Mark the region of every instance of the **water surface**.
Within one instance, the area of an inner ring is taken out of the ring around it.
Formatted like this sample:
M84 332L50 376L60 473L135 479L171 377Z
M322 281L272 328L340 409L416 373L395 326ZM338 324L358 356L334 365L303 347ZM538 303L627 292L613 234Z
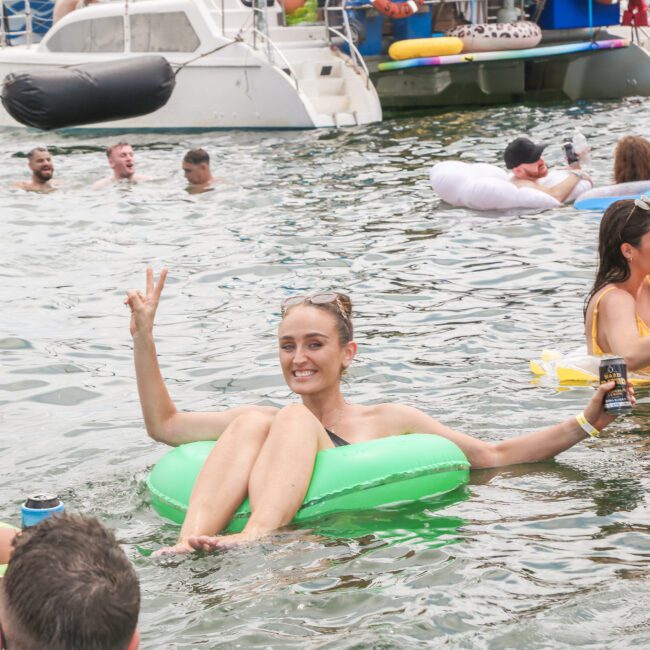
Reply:
M562 142L579 126L593 145L595 178L609 184L614 143L625 132L649 133L648 99L593 104L499 108L403 119L347 130L132 135L139 171L157 179L141 186L93 191L89 186L109 172L103 151L111 136L4 131L0 143L0 208L2 216L0 347L0 520L17 522L20 500L41 486L60 490L69 509L97 515L117 530L142 579L143 605L140 625L144 648L286 647L305 648L417 647L434 644L460 648L632 647L650 644L648 608L648 399L642 391L635 414L613 425L601 439L580 444L551 462L473 473L470 486L443 508L436 501L408 509L323 521L312 531L289 531L257 547L182 561L152 562L137 550L172 542L178 530L151 513L142 481L165 448L146 437L137 398L124 289L142 286L146 265L171 269L156 328L162 370L178 408L208 410L254 402L281 405L295 399L283 383L276 360L275 337L281 300L295 291L346 289L353 297L360 353L346 388L347 399L366 403L395 400L420 407L451 426L492 441L548 425L581 411L592 391L585 387L559 391L550 382L532 383L527 362L544 348L573 349L582 342L582 302L593 278L599 215L565 208L530 214L478 213L441 204L428 186L428 167L444 158L498 163L506 142L522 132L549 143L548 162L560 163ZM52 147L61 189L45 196L12 189L11 182L26 177L25 151L38 144ZM196 145L208 148L222 182L213 193L187 195L179 165L184 151Z

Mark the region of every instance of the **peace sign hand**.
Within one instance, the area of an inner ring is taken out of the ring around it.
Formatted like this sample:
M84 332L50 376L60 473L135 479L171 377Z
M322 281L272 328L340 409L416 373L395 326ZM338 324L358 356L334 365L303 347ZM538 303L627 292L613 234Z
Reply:
M152 332L156 312L161 294L167 274L167 269L163 268L156 284L154 288L153 274L153 270L150 266L146 271L146 294L144 295L139 291L131 289L126 291L128 297L124 300L124 304L129 305L131 312L130 329L131 337Z

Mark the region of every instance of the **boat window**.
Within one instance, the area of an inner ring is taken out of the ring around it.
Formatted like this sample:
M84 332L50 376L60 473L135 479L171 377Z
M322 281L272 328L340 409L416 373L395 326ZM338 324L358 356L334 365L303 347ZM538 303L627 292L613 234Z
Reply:
M184 12L166 12L168 13L142 14L132 14L130 18L131 36L131 51L136 52L193 52L198 48L200 41L189 20Z
M95 18L90 20L81 20L65 25L53 33L47 42L47 49L53 52L122 52L124 48L123 21L121 16Z

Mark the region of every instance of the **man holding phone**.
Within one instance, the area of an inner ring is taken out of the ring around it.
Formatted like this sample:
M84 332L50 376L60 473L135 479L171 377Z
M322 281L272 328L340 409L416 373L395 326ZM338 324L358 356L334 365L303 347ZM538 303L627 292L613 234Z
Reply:
M571 145L565 145L565 153L570 173L564 179L553 185L546 185L540 180L548 176L549 171L543 158L542 154L547 145L537 144L525 137L519 137L508 144L504 152L504 159L506 166L513 174L512 182L519 187L531 187L549 194L560 202L564 202L569 197L576 186L583 180L594 186L588 174L580 169L580 162Z

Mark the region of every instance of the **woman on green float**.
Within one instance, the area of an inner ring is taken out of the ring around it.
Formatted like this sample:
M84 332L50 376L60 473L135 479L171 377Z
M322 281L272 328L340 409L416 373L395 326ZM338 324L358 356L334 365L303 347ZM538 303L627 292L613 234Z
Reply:
M650 197L643 196L639 199L615 201L606 211L601 221L599 235L599 263L595 281L585 303L585 333L589 355L615 354L624 357L630 371L650 368Z
M415 432L435 434L446 437L462 449L474 469L537 461L552 457L608 425L615 418L603 411L603 397L614 385L613 381L598 388L582 414L545 429L492 444L453 430L414 407L389 403L366 406L347 403L341 391L341 374L349 367L358 349L353 337L350 300L344 293L328 292L291 297L283 305L278 337L280 362L285 382L303 401L280 408L257 406L240 407L217 412L179 412L170 398L159 369L153 333L154 319L167 273L164 269L154 286L153 270L147 269L146 294L129 289L125 302L131 309L130 329L133 339L138 390L147 431L153 439L173 445L199 440L218 440L197 479L177 545L165 551L209 550L254 540L289 523L301 505L310 482L317 452L337 446ZM242 533L225 536L213 536L224 528L248 494L252 514Z

